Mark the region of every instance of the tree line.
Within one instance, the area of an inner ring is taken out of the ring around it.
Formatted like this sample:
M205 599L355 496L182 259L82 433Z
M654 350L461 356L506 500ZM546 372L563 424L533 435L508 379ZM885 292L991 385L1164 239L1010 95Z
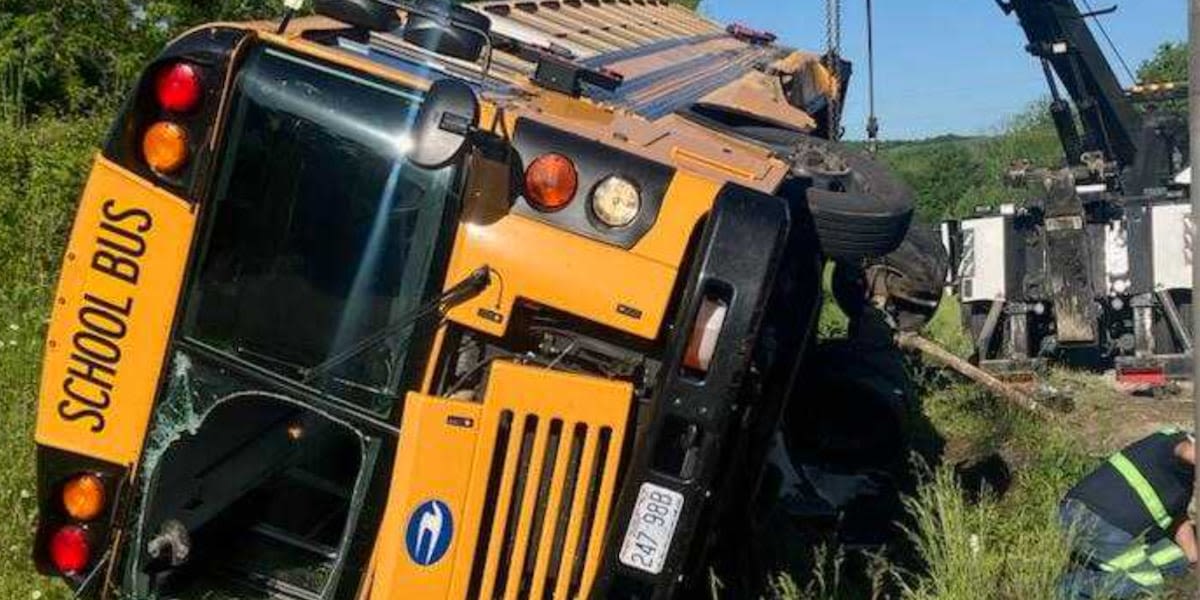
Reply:
M997 135L972 137L946 136L925 140L883 144L880 157L913 187L918 200L918 214L926 221L968 216L978 206L993 206L1014 200L1014 193L1002 185L1003 174L1015 160L1030 160L1037 166L1054 167L1064 163L1063 152L1048 112L1048 100L1034 103L1004 124ZM1135 75L1139 82L1182 82L1187 80L1187 44L1169 42L1160 45L1153 56L1141 64ZM1176 103L1159 108L1185 112L1185 104Z
M10 116L80 116L111 105L131 84L149 58L171 38L193 24L225 19L244 19L278 15L282 9L280 0L0 0L0 103Z

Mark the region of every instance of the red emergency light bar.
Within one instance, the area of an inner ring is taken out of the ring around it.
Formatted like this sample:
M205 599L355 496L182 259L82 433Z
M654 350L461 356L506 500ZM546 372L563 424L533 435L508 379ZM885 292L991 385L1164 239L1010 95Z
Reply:
M728 26L726 30L728 34L740 40L744 41L757 45L768 45L774 43L778 38L775 34L768 32L754 29L739 23L735 23Z

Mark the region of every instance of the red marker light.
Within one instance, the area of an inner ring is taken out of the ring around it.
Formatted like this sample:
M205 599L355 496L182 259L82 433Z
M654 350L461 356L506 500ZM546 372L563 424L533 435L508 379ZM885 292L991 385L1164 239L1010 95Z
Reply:
M86 533L82 528L75 526L65 526L54 533L49 542L49 552L52 563L62 573L68 575L74 574L86 567L90 559L91 551Z
M184 62L178 62L163 68L157 76L155 89L158 101L163 108L169 111L182 113L189 112L198 106L201 98L201 90L200 71L195 65Z

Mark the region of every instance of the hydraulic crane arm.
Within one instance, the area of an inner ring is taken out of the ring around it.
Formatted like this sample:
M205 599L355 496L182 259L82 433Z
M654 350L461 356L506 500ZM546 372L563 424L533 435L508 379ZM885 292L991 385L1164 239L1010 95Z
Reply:
M1142 128L1142 119L1125 93L1087 24L1087 18L1110 12L1114 9L1085 14L1080 12L1072 0L996 0L1006 14L1016 13L1028 40L1027 51L1042 61L1054 99L1052 109L1069 166L1078 166L1083 163L1082 154L1092 152L1102 152L1106 160L1115 162L1122 171L1137 164ZM1083 128L1082 135L1076 132L1070 108L1060 96L1051 71L1055 74L1074 104Z

